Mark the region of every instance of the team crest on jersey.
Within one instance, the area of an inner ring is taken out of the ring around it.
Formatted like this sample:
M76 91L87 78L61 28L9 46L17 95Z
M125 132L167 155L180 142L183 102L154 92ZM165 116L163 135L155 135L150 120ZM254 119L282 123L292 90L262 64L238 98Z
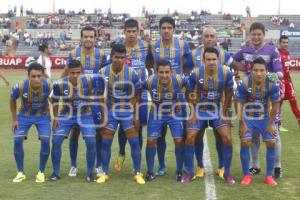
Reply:
M64 90L64 92L62 92L66 95L69 95L69 91L68 90Z
M23 96L24 98L28 98L28 93L24 93Z
M201 61L201 56L197 56L196 59L196 60Z

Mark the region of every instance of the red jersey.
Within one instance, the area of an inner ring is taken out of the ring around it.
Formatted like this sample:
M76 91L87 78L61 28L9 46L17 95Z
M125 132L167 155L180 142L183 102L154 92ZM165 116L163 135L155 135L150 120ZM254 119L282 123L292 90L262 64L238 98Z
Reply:
M290 64L288 64L290 60L289 51L281 49L278 49L280 54L281 59L282 69L285 81L286 80L290 80L289 65Z

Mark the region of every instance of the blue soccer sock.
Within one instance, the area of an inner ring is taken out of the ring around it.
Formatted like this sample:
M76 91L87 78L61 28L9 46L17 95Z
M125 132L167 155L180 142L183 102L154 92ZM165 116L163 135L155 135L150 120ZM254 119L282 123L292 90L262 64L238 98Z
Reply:
M187 145L187 143L184 147L184 156L186 169L188 174L193 175L194 175L194 156L195 146L193 145Z
M96 138L96 167L98 167L102 166L102 159L101 154L102 142L102 138L100 137L101 138Z
M131 155L133 162L135 173L138 172L140 172L141 164L141 152L140 148L139 139L138 137L134 137L132 138L128 138L128 141L131 147Z
M218 165L220 165L217 167L221 168L224 167L224 156L223 151L224 147L223 149L223 144L221 140L216 139L216 148L218 156L218 163L219 161Z
M153 173L154 171L154 160L156 152L156 146L154 147L150 147L146 146L146 158L147 166L147 170L149 173Z
M24 138L19 137L15 137L14 140L14 155L17 166L18 172L24 172L24 153L23 144Z
M231 145L229 146L225 146L224 144L223 149L224 164L225 176L227 176L231 175L230 171L232 158L232 153L233 149Z
M96 142L94 137L86 137L84 138L86 145L86 153L87 169L87 176L88 176L92 175L95 162L95 156L96 146Z
M159 164L159 168L161 169L165 168L165 158L166 146L166 142L165 137L158 137L157 142L157 151Z
M175 146L175 150L176 164L176 173L182 173L183 166L184 160L184 146L182 145L180 146Z
M125 148L127 141L127 139L125 133L122 128L122 127L121 125L118 132L118 136L119 150L119 155L124 156L125 156Z
M102 138L102 149L101 153L102 157L102 164L103 170L107 175L109 171L109 166L111 154L111 152L112 138Z
M71 162L71 166L76 167L77 167L77 160L78 144L78 138L72 138L72 136L69 140L69 149Z
M53 136L52 143L52 149L51 154L53 169L53 173L58 176L60 175L60 164L62 153L62 146L61 148L64 138L61 136Z
M275 149L274 147L272 148L267 148L266 156L267 168L266 172L266 176L272 176L272 174L275 162Z
M49 157L50 151L50 142L49 138L42 138L40 139L41 143L40 158L40 160L39 171L44 172L45 170L46 165Z
M143 130L143 126L140 126L139 131L139 142L141 151L142 151L143 141L143 134L142 136Z
M241 146L240 152L240 156L243 172L244 176L249 176L250 174L249 170L250 156L250 147L245 147Z
M197 139L196 137L195 145L194 149L196 158L197 160L197 166L201 168L203 168L204 167L203 162L203 157L204 145L202 137L201 139Z

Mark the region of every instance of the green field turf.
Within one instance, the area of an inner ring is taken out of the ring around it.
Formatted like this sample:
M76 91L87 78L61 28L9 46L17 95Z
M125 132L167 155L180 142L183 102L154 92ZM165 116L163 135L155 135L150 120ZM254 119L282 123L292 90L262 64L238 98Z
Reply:
M35 128L32 128L28 140L24 143L25 153L25 172L27 176L26 181L18 184L11 182L16 174L16 167L13 155L13 135L11 129L11 116L9 110L9 100L10 88L6 87L3 82L0 82L0 196L0 200L13 199L40 199L44 200L67 199L128 199L132 200L137 199L168 199L172 200L183 199L206 199L204 179L197 180L188 185L184 185L175 181L175 170L174 147L171 137L168 134L168 142L166 159L167 163L168 174L164 177L159 177L154 181L141 186L132 181L132 168L129 145L126 148L127 156L123 170L119 173L115 173L113 167L113 162L117 155L118 150L117 143L117 136L114 140L112 152L111 172L112 178L107 184L101 185L94 183L86 183L85 178L86 165L85 158L85 146L81 138L80 142L78 158L79 176L74 178L68 177L69 163L68 141L66 139L63 146L62 171L62 179L57 182L47 182L43 184L39 184L35 183L35 176L38 170L39 154L40 145L37 136ZM269 187L263 184L263 175L265 168L264 154L266 149L262 143L261 160L263 171L261 175L254 177L253 183L250 187L246 188L241 187L239 183L242 177L242 173L239 155L239 141L236 120L234 123L235 127L232 132L234 140L234 152L232 166L232 173L237 183L233 186L228 186L221 180L215 176L216 191L217 199L249 199L253 200L260 199L299 199L300 179L300 130L287 102L283 107L283 126L290 130L281 134L283 145L283 179L279 181L278 187ZM214 137L210 129L207 134L209 143L209 148L211 156L213 168L217 167L216 151L214 145ZM4 72L5 76L9 79L12 85L26 77L26 72L23 73L19 72ZM300 102L300 74L294 74L293 77L298 99ZM52 172L51 158L49 158L46 170L46 175L49 176ZM145 152L143 147L142 162L142 173L146 172ZM143 135L147 136L145 130ZM56 78L59 73L55 73Z

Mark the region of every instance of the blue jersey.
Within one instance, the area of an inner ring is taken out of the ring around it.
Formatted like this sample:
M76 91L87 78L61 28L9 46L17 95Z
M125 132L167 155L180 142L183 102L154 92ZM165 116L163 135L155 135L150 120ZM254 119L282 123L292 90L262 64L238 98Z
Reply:
M77 116L78 112L82 115L91 115L91 106L86 103L96 98L95 95L103 94L105 86L105 80L100 76L96 76L86 75L81 77L76 87L68 80L67 76L53 84L53 93L52 98L54 102L58 102L61 98L63 102L63 107L59 114L62 116ZM78 109L80 106L80 112Z
M156 64L159 59L165 59L169 60L172 66L172 70L177 74L182 74L183 72L192 70L193 66L193 61L191 51L189 47L188 43L175 37L174 36L172 44L169 46L164 46L162 42L161 38L151 44L150 48L151 50L152 56L154 60L154 67L156 71Z
M267 77L260 86L256 85L252 79L252 75L250 74L249 74L247 79L243 80L241 80L238 84L237 88L236 97L237 101L246 103L245 104L244 111L247 117L250 118L257 118L261 119L270 117L269 116L269 102L276 102L280 101L280 96L279 85L276 83L272 83Z
M219 115L221 102L223 93L224 93L225 89L229 89L233 88L233 75L229 68L221 65L219 65L216 71L213 75L209 75L206 71L204 67L199 67L194 69L189 78L188 89L192 90L197 92L198 102L197 108L196 108L200 116L205 117L211 117L211 113L215 113Z
M83 70L85 74L89 74L98 73L99 69L105 65L106 63L107 65L107 59L105 55L103 50L98 48L94 48L89 51L88 51L81 47L77 47L77 48L70 52L68 59L68 63L73 59L79 59L83 67Z
M44 79L43 78L41 87L37 90L33 90L30 86L30 81L27 79L17 84L12 88L11 93L11 99L16 100L20 97L21 99L21 105L19 111L19 115L28 116L35 116L48 115L48 117L50 113L49 110L49 104L48 100L51 90L51 84L49 80L48 79Z
M176 74L172 75L170 83L167 87L163 87L159 82L159 77L156 75L151 76L148 80L143 83L143 89L144 89L148 90L152 99L154 106L152 106L151 111L152 112L153 112L155 108L158 109L162 109L162 114L172 114L172 108L176 103L180 101L180 99L179 95L182 94L182 88L186 86L186 82L182 79L180 75L174 75ZM181 111L181 105L180 107L179 105L175 107L175 111L180 113ZM159 106L161 105L162 107Z
M106 78L107 84L107 104L109 109L114 112L115 111L123 112L124 111L133 111L133 106L135 103L135 96L140 88L141 84L140 80L137 74L134 69L126 65L124 65L121 71L117 75L113 70L113 66L109 65L100 70L100 74Z
M221 48L215 47L219 54L218 64L220 64L224 65L229 66L231 65L233 61L233 57L231 56L229 52L226 51ZM195 67L199 67L203 66L203 59L204 47L199 47L192 51L194 65Z

